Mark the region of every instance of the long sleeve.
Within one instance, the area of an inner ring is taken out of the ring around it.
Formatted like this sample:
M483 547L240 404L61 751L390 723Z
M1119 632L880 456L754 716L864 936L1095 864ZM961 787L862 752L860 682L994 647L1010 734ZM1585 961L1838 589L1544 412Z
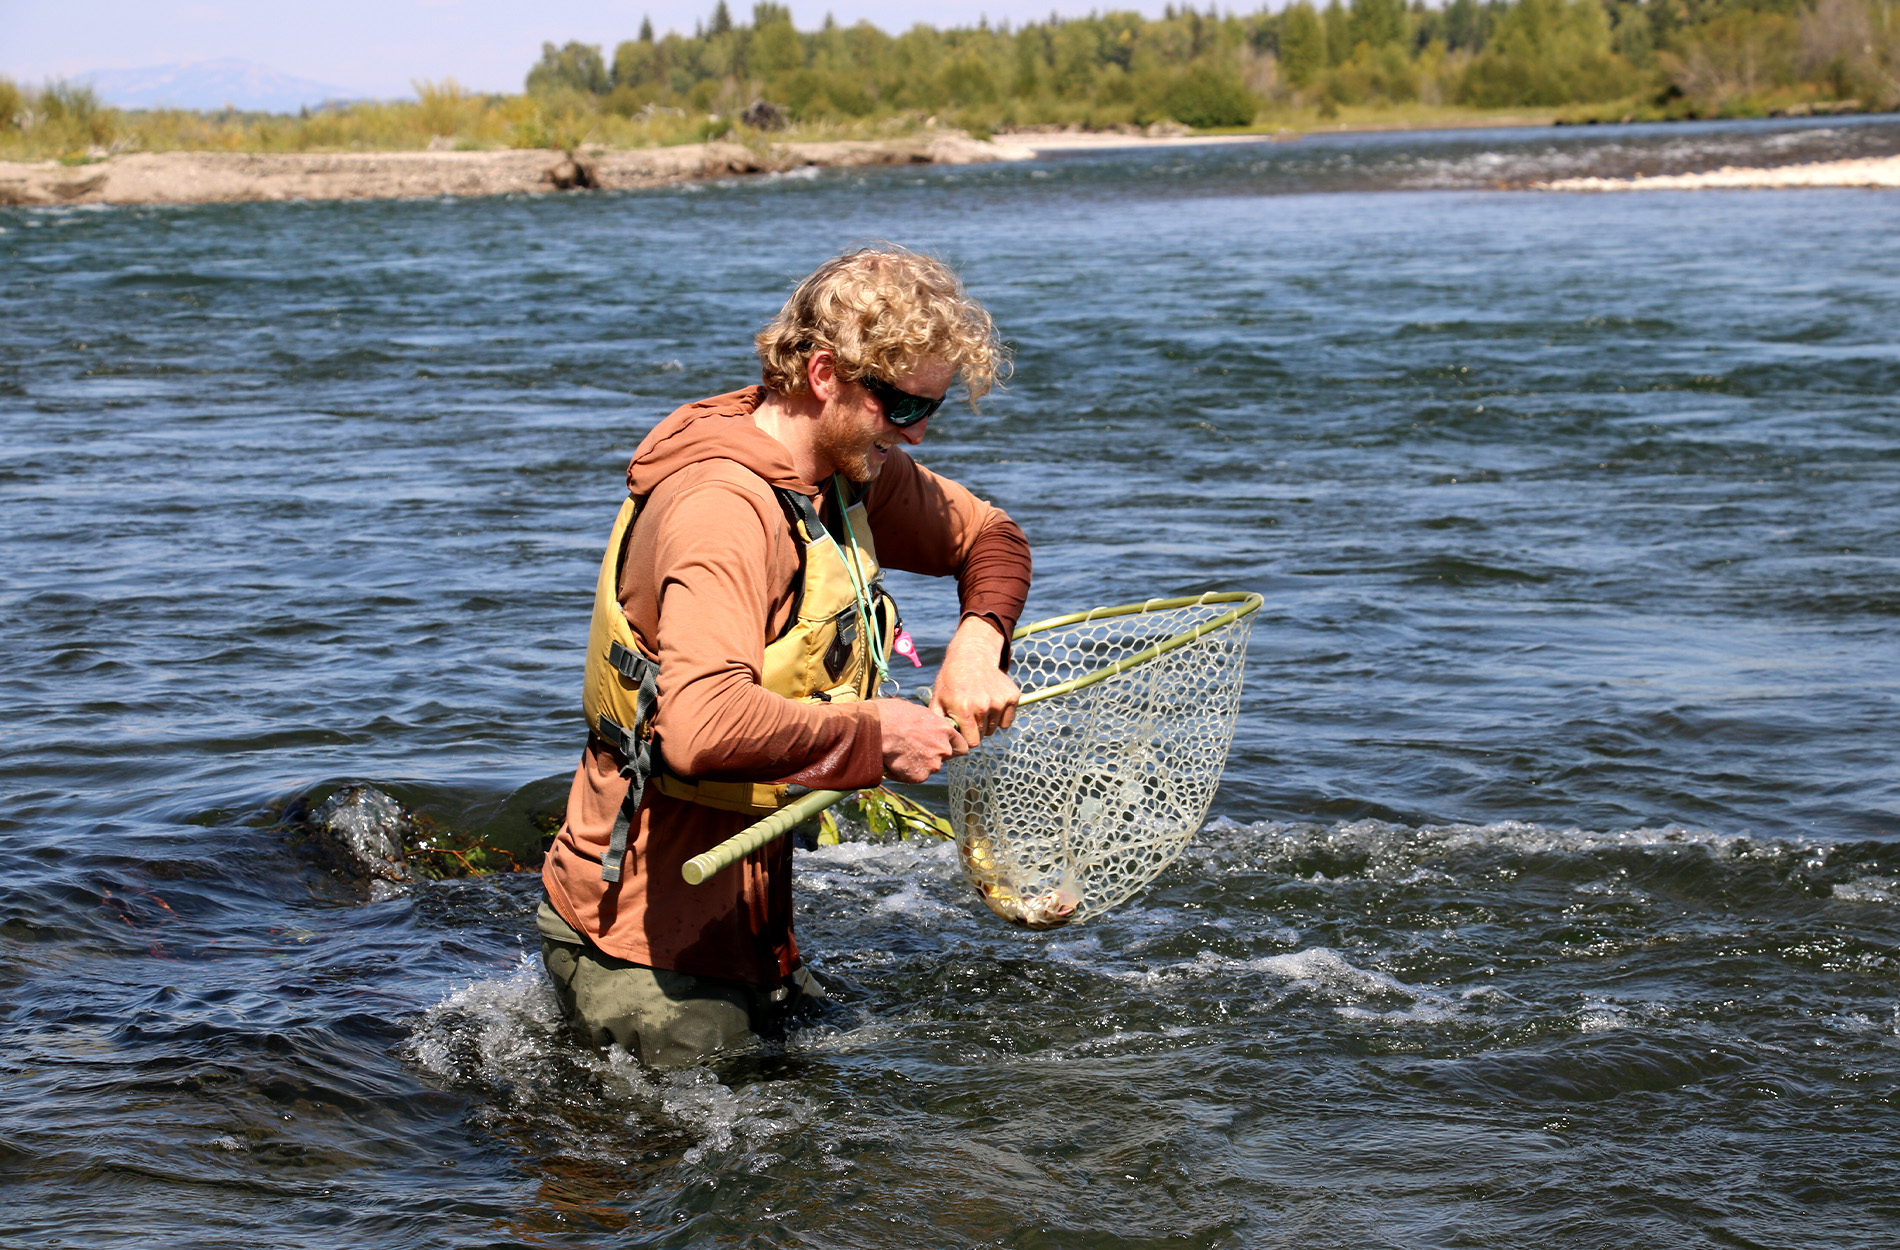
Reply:
M921 467L900 451L894 450L866 499L866 509L882 562L891 567L932 576L954 576L958 583L961 614L988 617L1007 635L1015 628L1028 593L1032 569L1029 544L1022 530L1000 509L980 499L963 486Z
M627 553L624 602L639 634L658 643L660 703L656 727L667 764L682 776L699 779L792 781L816 787L849 789L877 784L883 772L879 716L869 704L812 704L791 701L761 686L764 645L787 615L799 558L782 511L771 492L728 461L713 461L670 478L650 500ZM657 587L656 599L641 589Z

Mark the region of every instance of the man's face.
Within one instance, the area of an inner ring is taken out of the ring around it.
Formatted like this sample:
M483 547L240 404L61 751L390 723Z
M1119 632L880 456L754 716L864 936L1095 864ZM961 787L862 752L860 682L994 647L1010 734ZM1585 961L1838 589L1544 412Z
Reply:
M874 481L881 471L892 446L900 443L921 444L929 424L929 417L903 429L887 421L881 403L864 387L856 383L841 383L836 396L826 403L814 441L814 450L849 481L862 484ZM943 398L954 378L954 368L940 358L922 359L907 375L887 380L905 393L932 398Z

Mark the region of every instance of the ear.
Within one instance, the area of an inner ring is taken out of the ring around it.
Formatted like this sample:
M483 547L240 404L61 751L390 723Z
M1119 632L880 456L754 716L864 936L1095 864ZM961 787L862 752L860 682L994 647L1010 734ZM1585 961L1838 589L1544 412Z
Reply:
M811 394L821 405L829 402L838 395L843 384L837 373L837 362L830 349L820 349L809 357L806 365L807 383Z

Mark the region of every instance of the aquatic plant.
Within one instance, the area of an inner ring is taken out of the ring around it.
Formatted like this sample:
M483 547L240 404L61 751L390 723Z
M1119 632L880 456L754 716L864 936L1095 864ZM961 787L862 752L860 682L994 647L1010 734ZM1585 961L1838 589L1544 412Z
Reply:
M835 845L845 841L869 840L954 839L955 833L949 821L915 801L883 785L874 789L859 791L835 807L823 810L800 839L806 846ZM847 823L839 821L839 810L848 811L853 818Z

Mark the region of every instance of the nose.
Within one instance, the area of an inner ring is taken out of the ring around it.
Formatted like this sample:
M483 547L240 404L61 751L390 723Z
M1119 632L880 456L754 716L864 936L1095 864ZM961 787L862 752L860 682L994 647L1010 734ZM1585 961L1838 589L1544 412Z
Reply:
M927 417L907 427L895 427L908 445L920 445L923 441L931 418Z

